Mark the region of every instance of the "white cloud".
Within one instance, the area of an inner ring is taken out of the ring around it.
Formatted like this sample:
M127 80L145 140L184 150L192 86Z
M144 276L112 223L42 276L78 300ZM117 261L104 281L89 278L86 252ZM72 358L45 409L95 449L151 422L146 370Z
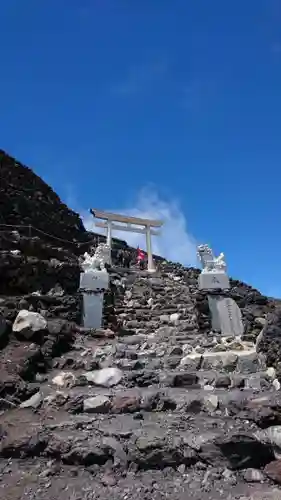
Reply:
M131 208L118 207L107 209L109 211L142 218L160 219L164 221L164 225L161 229L161 235L152 237L153 252L172 261L188 265L196 266L198 263L196 255L196 240L188 231L186 217L175 200L165 200L160 197L156 191L146 188L141 190L136 201ZM114 231L114 236L124 240L131 246L145 249L145 236L141 234L118 231ZM91 215L82 213L81 215L86 229L96 232L100 232L95 226L94 220Z

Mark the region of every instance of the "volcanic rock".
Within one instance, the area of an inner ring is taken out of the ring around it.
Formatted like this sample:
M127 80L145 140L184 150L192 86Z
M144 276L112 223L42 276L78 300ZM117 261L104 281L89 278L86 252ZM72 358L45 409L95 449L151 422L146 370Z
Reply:
M267 476L274 481L279 484L281 484L281 460L275 460L266 465L264 471Z

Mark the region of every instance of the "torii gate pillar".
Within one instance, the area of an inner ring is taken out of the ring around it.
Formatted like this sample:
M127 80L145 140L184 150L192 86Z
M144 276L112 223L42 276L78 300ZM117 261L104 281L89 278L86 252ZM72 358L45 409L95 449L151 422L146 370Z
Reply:
M107 226L107 244L110 248L111 250L112 246L112 226L111 221L108 221Z
M112 244L112 224L111 220L108 220L107 223L107 236L106 241L107 239L107 245L109 246L110 250L110 266L112 262L111 254Z
M148 266L147 270L150 272L154 272L155 271L155 267L153 259L152 249L151 238L151 231L150 226L147 226L146 229L146 242L147 250L148 262Z

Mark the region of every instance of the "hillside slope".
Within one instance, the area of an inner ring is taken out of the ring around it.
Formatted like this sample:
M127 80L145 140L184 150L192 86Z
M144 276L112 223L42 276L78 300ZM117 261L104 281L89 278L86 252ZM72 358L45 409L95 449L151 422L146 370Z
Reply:
M36 228L59 238L81 241L86 232L84 227L78 214L69 209L60 199L56 193L39 177L29 168L23 165L0 149L0 174L1 178L0 189L0 224L6 224L17 225L21 226L30 224Z

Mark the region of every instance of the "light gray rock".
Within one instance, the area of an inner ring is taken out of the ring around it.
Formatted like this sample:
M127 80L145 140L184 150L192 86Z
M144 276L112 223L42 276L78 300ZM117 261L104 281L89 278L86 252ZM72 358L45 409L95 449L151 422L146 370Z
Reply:
M265 479L263 472L258 469L250 468L249 468L244 471L243 471L242 475L245 481L248 482L263 482Z
M40 405L43 399L42 393L38 392L32 396L27 400L23 402L20 404L20 408L38 408Z
M237 367L237 371L241 372L242 373L254 373L261 370L266 368L264 361L263 355L259 354L253 350L248 352L247 351L241 352L238 357Z
M227 344L227 349L229 350L240 351L244 351L246 348L245 343L238 339L235 339L233 340Z
M183 351L181 346L172 346L169 350L169 355L172 356L181 356L183 355Z
M222 369L223 363L223 357L225 357L225 353L215 352L217 353L206 353L203 357L201 368L205 370L216 370L220 371Z
M123 372L119 369L114 367L108 368L102 368L104 369L83 373L87 381L99 386L112 387L118 384L122 380L123 376Z
M266 324L262 329L258 335L256 339L256 351L259 352L260 345L264 339L264 335L266 330Z
M233 372L235 369L237 364L238 358L237 354L231 353L229 352L223 357L222 362L222 366L225 371L229 372Z
M222 473L222 476L224 479L232 484L236 484L237 481L234 472L227 468L226 467Z
M194 349L195 352L199 354L204 354L205 350L204 347L203 347L199 345L197 345Z
M207 392L211 392L214 391L214 386L213 386L209 384L205 384L203 387L203 390Z
M269 443L272 445L274 453L276 459L281 459L281 425L275 425L277 426L272 426L264 430L255 432L255 435L258 440L263 443Z
M205 410L206 411L211 413L215 411L218 408L219 402L218 396L214 394L209 395L205 396L204 397L204 402L203 407Z
M260 390L261 390L261 379L259 375L255 375L257 376L251 376L245 379L245 389Z
M175 325L177 325L179 323L180 315L181 317L180 313L172 313L170 316L170 322L174 324Z
M258 325L265 326L266 324L266 318L261 317L257 317L256 319L255 317L255 323Z
M47 322L45 318L41 314L22 309L18 314L14 322L13 327L13 332L18 333L25 337L27 339L31 338L34 334L40 331L47 329Z
M181 465L177 467L177 469L180 474L184 474L186 469L185 464L181 464Z
M269 380L273 380L272 381L276 378L276 371L274 367L268 367L266 371L266 375L268 376Z
M62 371L53 378L52 381L53 384L58 386L59 387L67 387L70 385L74 385L76 380L76 378L72 372L66 372Z
M159 318L161 323L165 323L168 324L169 322L170 317L167 315L164 314L159 317L161 318Z
M89 413L104 413L109 411L111 405L110 400L108 397L101 395L100 395L88 398L83 401L83 411Z
M198 370L202 362L202 358L201 354L197 353L195 354L191 354L186 356L181 359L180 365L186 368L190 368L192 370Z
M125 452L121 443L114 438L112 437L105 437L103 440L103 445L110 448L113 452L114 458L114 466L122 469L126 469L127 467L127 460L128 462L127 456Z
M61 407L64 403L65 404L69 398L69 394L65 391L65 392L57 390L53 393L50 394L44 398L44 406L49 407L47 406L51 406L55 407L57 406Z
M278 390L276 391L280 390L281 386L281 385L278 379L277 378L273 380L272 384L275 390Z

